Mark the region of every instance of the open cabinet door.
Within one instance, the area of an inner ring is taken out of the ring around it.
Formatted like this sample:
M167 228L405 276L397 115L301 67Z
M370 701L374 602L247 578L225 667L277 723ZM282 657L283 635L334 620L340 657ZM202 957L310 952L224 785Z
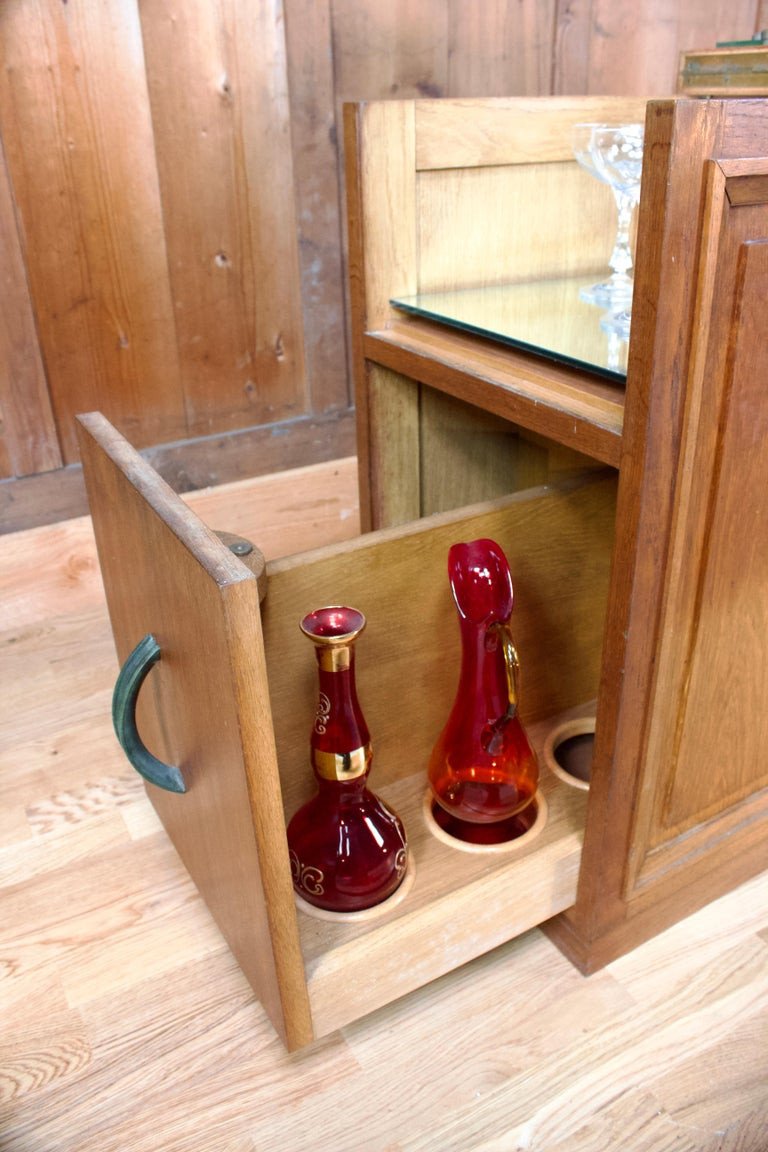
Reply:
M121 672L121 687L115 696L124 747L150 753L139 766L160 783L147 782L147 792L182 859L238 961L287 1046L295 1049L313 1038L298 932L267 684L257 577L178 497L100 414L78 416L78 435L100 563Z
M768 462L768 365L765 354L765 316L768 291L768 103L764 100L652 101L646 122L646 152L638 229L638 252L617 513L617 529L590 799L602 818L587 825L577 903L547 930L585 970L594 970L768 867L768 659L768 542L765 479Z

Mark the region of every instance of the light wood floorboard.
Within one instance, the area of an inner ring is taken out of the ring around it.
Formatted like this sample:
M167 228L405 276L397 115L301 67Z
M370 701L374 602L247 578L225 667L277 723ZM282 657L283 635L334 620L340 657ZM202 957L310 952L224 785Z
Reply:
M112 735L109 708L116 666L89 522L87 518L4 537L0 557L0 1147L8 1152L569 1152L768 1152L768 874L759 877L588 979L581 976L537 929L298 1054L286 1054L201 902ZM271 558L358 532L354 459L192 494L188 499L210 526L250 536Z

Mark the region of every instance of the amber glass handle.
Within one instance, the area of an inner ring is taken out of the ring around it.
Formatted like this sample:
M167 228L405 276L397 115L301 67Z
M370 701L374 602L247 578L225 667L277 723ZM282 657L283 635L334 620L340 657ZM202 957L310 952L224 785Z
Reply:
M119 742L131 764L142 777L159 787L175 793L185 793L186 786L181 772L178 767L164 763L152 754L145 746L139 734L136 722L136 706L140 689L148 673L161 656L161 650L152 634L147 634L136 646L125 662L118 676L113 694L112 707L113 725Z
M511 633L506 623L497 623L492 626L492 630L497 632L502 649L505 667L508 698L509 703L506 718L510 719L516 715L519 696L519 678L520 668L518 655L512 639Z

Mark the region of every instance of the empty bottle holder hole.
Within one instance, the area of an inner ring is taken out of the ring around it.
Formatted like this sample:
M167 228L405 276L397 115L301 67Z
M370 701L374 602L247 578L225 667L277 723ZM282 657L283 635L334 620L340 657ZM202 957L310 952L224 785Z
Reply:
M594 742L595 717L584 717L566 722L551 731L546 738L543 751L543 757L546 764L557 777L574 787L583 790L589 790Z

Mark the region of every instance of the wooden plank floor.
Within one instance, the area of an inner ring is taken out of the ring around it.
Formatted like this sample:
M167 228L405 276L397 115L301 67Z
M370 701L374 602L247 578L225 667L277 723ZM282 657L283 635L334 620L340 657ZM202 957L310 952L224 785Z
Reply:
M4 1152L467 1152L766 1152L768 1148L768 874L758 878L587 980L537 930L299 1054L286 1055L192 886L112 735L108 710L116 665L87 518L5 537L0 553L0 1144ZM271 557L358 532L353 459L189 496L209 525L252 537Z

